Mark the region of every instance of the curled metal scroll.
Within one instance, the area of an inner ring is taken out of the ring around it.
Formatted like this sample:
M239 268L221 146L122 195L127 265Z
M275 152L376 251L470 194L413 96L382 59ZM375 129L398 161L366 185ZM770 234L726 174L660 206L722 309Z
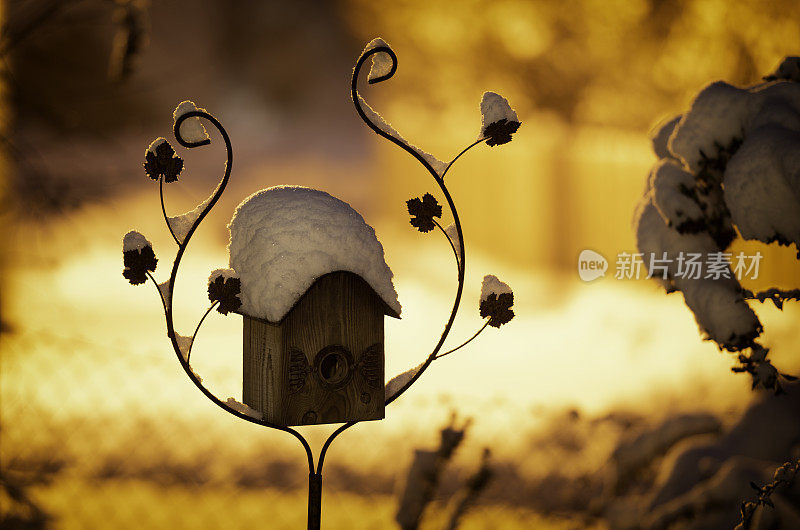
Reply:
M166 321L167 333L179 362L189 378L202 393L216 405L231 414L250 422L289 433L300 441L306 453L310 473L314 473L314 461L312 451L306 439L296 430L253 417L231 407L217 397L205 387L189 365L188 358L184 359L174 327L173 316L173 291L181 260L196 229L216 204L224 191L230 178L233 161L233 154L231 142L226 130L214 116L203 110L195 110L184 113L176 119L173 130L176 141L185 148L194 148L207 145L212 142L207 138L197 141L188 141L181 136L180 127L185 120L192 118L203 118L212 124L220 134L225 144L227 157L224 174L215 191L197 218L193 222L182 242L175 234L170 226L163 200L163 183L164 177L160 175L160 196L163 215L173 237L178 245L178 249L167 286L166 294L159 289L164 307ZM213 304L202 318L195 331L193 340L203 321L213 307Z

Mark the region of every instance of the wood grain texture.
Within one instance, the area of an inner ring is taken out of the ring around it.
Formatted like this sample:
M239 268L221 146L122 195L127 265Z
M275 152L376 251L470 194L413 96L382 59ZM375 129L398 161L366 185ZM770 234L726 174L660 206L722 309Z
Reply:
M383 323L385 304L365 281L356 274L340 271L323 276L316 281L279 324L272 324L244 316L244 402L265 414L266 419L285 426L380 419L384 418L384 336Z
M325 385L319 369L313 370L303 389L296 393L283 395L286 425L302 425L314 416L314 423L335 423L347 421L378 419L384 418L383 388L371 388L364 376L363 357L370 347L379 348L380 360L373 369L379 372L372 376L384 381L383 332L384 307L381 300L364 280L354 273L338 272L321 277L301 299L283 323L284 348L296 348L306 355L310 367L318 368L317 355L326 347L339 346L350 353L353 363L349 368L351 375L347 384L333 391Z
M265 419L272 421L275 417L274 404L277 390L276 386L279 382L275 374L281 371L283 365L280 353L282 349L282 335L280 326L243 316L243 402L252 408L261 412L265 415Z

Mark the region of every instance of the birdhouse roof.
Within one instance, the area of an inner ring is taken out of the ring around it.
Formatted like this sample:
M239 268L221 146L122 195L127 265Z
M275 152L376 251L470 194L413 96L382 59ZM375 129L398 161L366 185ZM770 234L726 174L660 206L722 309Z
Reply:
M275 186L255 193L246 199L237 207L230 223L229 263L241 280L241 313L272 322L280 321L318 278L338 270L352 272L364 279L386 306L386 314L399 317L401 309L392 281L393 274L385 261L383 248L374 231L350 205L322 191L298 186Z

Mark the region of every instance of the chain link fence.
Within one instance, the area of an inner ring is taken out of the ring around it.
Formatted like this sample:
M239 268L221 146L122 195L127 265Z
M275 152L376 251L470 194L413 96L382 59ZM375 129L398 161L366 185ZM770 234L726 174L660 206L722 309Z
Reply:
M0 381L0 470L3 482L1 520L11 528L297 528L305 527L307 475L304 457L294 440L280 433L248 424L213 407L186 380L165 344L162 352L136 351L135 346L98 344L78 335L70 336L42 331L22 330L4 335ZM323 528L393 528L404 480L416 448L437 450L440 426L445 425L452 406L447 400L410 399L408 405L396 404L385 422L367 422L347 433L331 453L324 477ZM468 479L479 469L483 446L500 448L497 471L502 478L490 484L483 501L462 518L462 528L524 528L540 519L528 505L531 489L508 456L519 448L520 432L468 433L455 459L445 467L422 520L422 528L444 528ZM306 430L316 451L330 428L319 427ZM558 518L549 524L560 527Z

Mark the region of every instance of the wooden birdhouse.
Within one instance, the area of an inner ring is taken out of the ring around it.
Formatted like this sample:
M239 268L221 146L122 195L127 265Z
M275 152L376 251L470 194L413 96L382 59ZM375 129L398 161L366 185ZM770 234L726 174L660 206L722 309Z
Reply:
M285 426L382 419L384 415L384 315L400 318L400 306L391 280L392 274L384 260L383 249L373 230L348 204L321 191L298 187L280 186L261 191L248 198L238 207L230 224L230 265L240 278L243 322L243 402L263 414L266 420Z

